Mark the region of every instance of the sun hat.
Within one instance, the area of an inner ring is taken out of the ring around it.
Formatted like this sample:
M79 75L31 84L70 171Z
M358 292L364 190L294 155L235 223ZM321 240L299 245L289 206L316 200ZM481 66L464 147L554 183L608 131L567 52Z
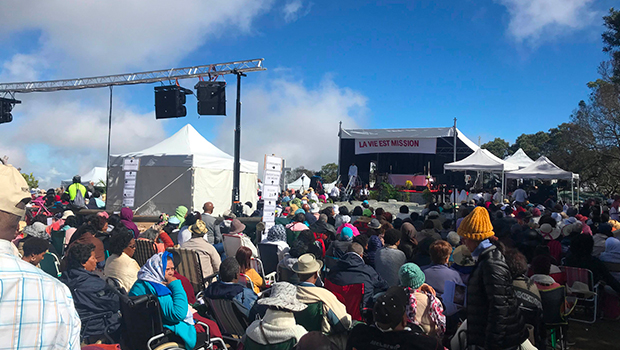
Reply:
M381 223L377 219L373 219L369 222L368 227L374 229L379 229L381 227Z
M64 210L66 211L63 211L61 219L64 220L66 220L69 216L73 216L75 215L73 211L69 210ZM105 213L104 211L103 213ZM99 213L98 214L99 216Z
M372 217L372 211L369 209L364 209L362 213L362 216L371 217Z
M562 220L562 216L557 212L555 212L551 214L551 216L556 222L560 222Z
M490 218L487 210L482 207L475 207L470 214L465 217L456 231L460 236L477 241L481 241L493 236L494 236L493 227L490 221Z
M353 232L351 228L346 226L342 228L340 235L340 240L343 241L351 241L353 238Z
M297 262L293 264L292 269L295 273L302 274L309 274L314 273L320 270L323 266L323 261L317 260L313 254L308 253L300 256Z
M375 325L381 330L386 331L391 330L400 323L403 319L408 301L409 298L403 288L399 286L393 286L386 291L382 296L378 297L373 308L373 317L375 321ZM387 329L383 329L376 324L379 323L388 327Z
M404 287L409 287L415 289L419 288L425 281L425 275L417 264L413 263L406 263L400 267L398 273L401 285Z
M567 286L567 289L569 293L574 294L582 294L585 296L590 297L596 294L590 290L588 285L583 282L577 281L575 281L572 286Z
M446 240L454 247L459 245L460 243L460 237L457 232L453 231L450 231L447 236L447 238Z
M222 214L222 215L224 218L229 219L235 219L236 217L236 215L229 209Z
M347 215L342 215L341 218L342 222L345 223L350 223L351 221L351 217Z
M307 305L297 300L297 287L287 282L277 282L271 286L271 292L269 297L258 299L257 304L284 309L293 312L297 312L306 309Z
M311 204L311 207L310 212L314 214L320 212L320 209L317 203L315 202Z
M230 233L241 233L245 230L246 226L237 219L235 219L237 218L233 219L231 225L229 234Z
M44 239L48 239L51 237L47 234L46 229L46 225L40 222L34 222L32 225L26 226L23 230L24 235L29 236L31 236Z
M339 214L339 206L337 205L333 205L332 209L333 209L334 214L337 215Z
M31 199L28 185L24 178L17 169L12 166L5 165L0 163L0 182L3 186L0 186L0 210L18 216L23 217L25 213L25 206Z
M541 226L537 231L542 235L545 240L553 240L557 239L560 235L560 231L557 227L555 228L550 225L550 224L546 223L541 225Z
M189 229L191 231L192 235L203 237L206 233L207 235L208 230L203 220L199 219L200 220L197 220L195 224L191 225Z
M531 211L533 217L540 217L541 215L541 211L537 208L533 208Z
M173 216L169 218L168 223L174 225L179 225L180 223L180 219L175 216Z
M429 219L431 217L438 217L439 215L440 214L436 211L430 211L428 214Z
M469 250L465 245L461 245L457 247L456 247L453 252L453 257L454 263L458 265L463 267L474 266L475 264L470 251Z

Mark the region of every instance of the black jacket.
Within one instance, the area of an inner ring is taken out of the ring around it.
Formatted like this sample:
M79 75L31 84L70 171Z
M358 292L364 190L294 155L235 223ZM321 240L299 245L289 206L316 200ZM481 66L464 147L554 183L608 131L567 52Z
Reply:
M482 347L487 350L504 349L516 349L528 336L524 321L520 313L517 299L513 287L511 275L503 255L495 246L491 246L482 252L468 282L467 297L467 345Z
M372 308L372 297L377 293L384 291L388 289L388 283L380 277L374 269L370 266L365 264L362 258L355 253L346 253L330 271L327 275L327 280L337 285L343 286L347 285L364 283L364 307L368 307Z
M120 324L120 316L119 312L120 306L118 294L101 278L95 273L94 273L81 268L77 269L70 269L62 274L60 281L67 285L71 292L74 302L75 307L82 321L82 331L84 337L103 335L107 326L111 325L110 332L116 331ZM105 317L94 316L109 312Z

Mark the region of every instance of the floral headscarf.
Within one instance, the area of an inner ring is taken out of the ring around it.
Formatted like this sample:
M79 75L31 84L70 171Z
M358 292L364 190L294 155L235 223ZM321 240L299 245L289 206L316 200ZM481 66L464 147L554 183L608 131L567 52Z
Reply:
M430 293L419 291L418 292L426 294L428 298L429 310L429 315L432 322L436 325L437 331L437 336L441 339L446 329L446 318L443 312L443 307L439 299ZM409 299L406 309L407 321L413 324L420 325L420 323L416 320L417 302L415 295L416 290L412 288L408 287L404 289L408 293Z
M267 237L267 241L271 242L275 242L280 241L286 242L287 239L286 230L284 226L280 224L276 224L278 225L275 225L269 229Z

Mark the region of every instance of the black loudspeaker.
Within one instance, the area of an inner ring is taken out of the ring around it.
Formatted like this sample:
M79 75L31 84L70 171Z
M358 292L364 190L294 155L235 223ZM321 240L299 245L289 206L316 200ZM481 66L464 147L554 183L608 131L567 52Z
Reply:
M226 82L222 81L200 81L195 86L197 98L198 99L197 110L199 115L226 115L226 99L225 92Z
M186 107L184 105L186 102L186 94L191 93L191 90L186 89L176 85L169 86L161 86L155 87L155 103L156 119L174 118L183 117L187 115Z

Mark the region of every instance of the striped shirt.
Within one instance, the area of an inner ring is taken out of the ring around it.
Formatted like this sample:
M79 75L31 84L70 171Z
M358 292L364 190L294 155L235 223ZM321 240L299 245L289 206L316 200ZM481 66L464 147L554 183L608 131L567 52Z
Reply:
M0 239L0 350L9 349L80 349L80 332L81 324L78 313L76 312L70 291L66 286L40 269L20 259L11 241Z

